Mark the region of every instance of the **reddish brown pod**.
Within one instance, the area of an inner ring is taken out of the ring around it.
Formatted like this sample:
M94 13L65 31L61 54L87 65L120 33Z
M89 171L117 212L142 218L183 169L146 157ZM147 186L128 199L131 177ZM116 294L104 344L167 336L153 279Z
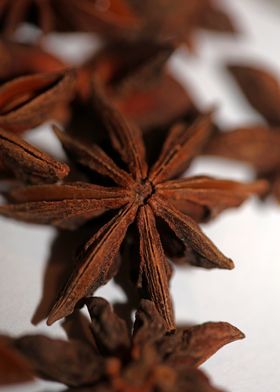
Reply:
M175 328L172 303L169 291L169 281L172 271L161 241L162 233L158 221L162 222L166 230L174 236L186 252L185 261L202 267L231 269L234 265L230 259L223 255L201 230L197 222L216 214L229 207L239 206L250 195L263 192L267 188L264 182L246 184L203 177L191 177L177 180L178 174L187 169L191 161L201 150L208 138L211 127L211 114L201 115L191 126L181 125L171 128L156 162L149 168L145 156L145 148L140 130L134 125L129 124L117 110L111 106L97 85L95 85L94 105L111 140L111 146L117 153L122 162L118 164L97 144L83 144L78 140L56 129L57 135L66 151L78 163L89 170L92 174L97 173L104 179L110 180L108 186L87 182L66 183L25 187L15 190L10 196L16 203L1 206L0 211L3 215L30 222L49 224L64 228L73 228L102 214L111 211L112 215L97 232L92 235L79 254L76 267L50 314L48 322L51 323L71 313L79 302L115 276L119 268L118 254L122 243L126 239L128 227L134 224L138 235L139 250L133 257L130 270L138 277L135 284L145 297L152 300L165 321L168 331Z
M78 312L64 324L66 331L75 328L76 336L67 340L53 339L43 335L32 335L7 339L9 343L8 347L10 351L23 358L32 367L34 376L62 383L78 391L121 392L219 392L198 367L225 345L244 338L244 334L229 323L221 322L210 322L190 327L182 326L172 334L167 333L164 322L152 302L146 300L142 301L136 313L136 317L132 334L125 321L114 312L108 302L101 298L88 299L87 304L90 315L92 321L84 320ZM5 382L6 374L2 374L0 366L0 382ZM16 371L16 367L12 364L7 368L11 373Z

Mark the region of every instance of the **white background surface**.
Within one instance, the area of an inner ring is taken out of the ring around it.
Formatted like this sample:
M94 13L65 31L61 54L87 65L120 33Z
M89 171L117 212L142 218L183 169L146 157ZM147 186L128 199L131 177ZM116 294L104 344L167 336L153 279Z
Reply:
M226 212L213 223L202 227L221 250L235 261L236 267L234 271L208 271L193 268L177 270L172 281L172 289L178 322L228 321L241 329L247 336L245 340L231 344L222 349L203 366L215 384L233 392L280 392L280 372L279 368L280 346L279 332L280 328L279 302L280 292L280 250L279 245L280 207L271 201L263 205L256 200L251 200L238 210ZM280 2L263 0L224 1L236 16L242 35L236 39L200 33L197 37L198 48L196 56L190 57L184 49L180 49L171 61L171 66L180 80L195 89L194 95L205 105L219 103L218 121L224 125L234 126L261 120L239 95L238 90L222 66L230 60L246 59L269 65L280 76ZM0 329L3 333L17 334L45 332L50 335L63 336L59 323L47 328L44 322L35 327L30 321L40 300L44 271L49 253L49 246L56 233L53 229L34 225L27 225L0 218L1 247L0 252ZM249 168L211 159L198 159L190 171L197 174L213 174L221 177L248 180L253 176ZM34 142L55 148L60 155L60 148L47 128L33 131L30 137ZM39 382L33 385L13 389L4 388L0 391L29 391L64 390L59 384ZM97 292L110 300L123 299L123 294L111 283ZM76 51L70 38L63 47L69 57L73 57ZM60 53L62 40L57 44L52 39L48 44ZM82 48L86 54L91 45L87 41Z

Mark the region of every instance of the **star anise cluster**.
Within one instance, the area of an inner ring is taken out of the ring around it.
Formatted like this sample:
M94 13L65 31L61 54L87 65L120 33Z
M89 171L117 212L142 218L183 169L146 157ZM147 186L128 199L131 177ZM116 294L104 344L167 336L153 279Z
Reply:
M2 216L29 223L51 225L61 233L71 230L78 234L82 228L88 237L75 252L75 263L60 292L51 293L58 298L46 316L48 325L63 318L69 341L54 339L41 335L14 337L1 335L0 343L0 386L41 378L62 383L71 391L128 392L219 392L198 367L224 345L244 337L242 332L226 322L210 322L193 326L177 326L169 284L173 274L173 264L206 268L233 269L234 262L222 253L201 229L200 224L210 221L229 208L237 208L252 195L265 196L271 189L280 199L279 116L280 87L275 79L266 72L246 66L233 66L229 68L251 104L267 121L267 127L257 125L223 133L215 123L215 109L202 110L189 92L176 79L169 68L169 60L181 43L194 48L195 32L201 28L222 33L237 33L232 19L212 0L171 1L167 0L0 0L0 180L8 179L0 208ZM257 172L256 181L246 183L204 175L190 176L187 171L194 159L201 154L210 154L237 159L253 164ZM46 44L50 32L82 32L95 33L101 41L101 47L84 61L72 63L52 53ZM66 161L56 159L52 152L33 146L25 134L30 130L47 123L66 154ZM121 284L127 296L128 319L121 318L106 300L93 296L96 290L112 279ZM33 26L34 37L26 42L21 36L24 23ZM79 311L85 304L88 308L90 321Z

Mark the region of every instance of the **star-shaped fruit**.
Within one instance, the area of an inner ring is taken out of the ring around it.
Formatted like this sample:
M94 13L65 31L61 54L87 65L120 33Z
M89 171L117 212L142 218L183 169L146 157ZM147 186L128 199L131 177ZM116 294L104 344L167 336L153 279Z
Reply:
M76 330L74 338L70 336L68 341L50 338L42 335L25 336L13 339L6 338L6 352L9 348L14 356L19 355L30 364L35 376L62 383L77 391L124 392L219 392L216 388L211 385L207 377L197 368L224 345L243 338L243 333L228 323L224 322L210 322L190 327L180 327L173 335L166 332L164 321L157 311L153 303L143 299L136 314L133 332L129 330L126 323L114 313L108 302L101 298L91 298L87 303L91 319L91 323L77 315L66 321L65 326L66 331ZM6 380L6 373L2 374L0 366L0 384L2 379ZM12 375L16 370L11 362L9 370Z
M234 181L220 180L207 177L194 177L177 179L178 174L184 172L207 139L211 126L211 114L206 114L200 117L188 129L181 123L171 129L163 145L157 161L149 167L145 158L145 148L140 131L136 126L127 123L120 113L109 104L100 88L96 85L93 99L95 108L99 113L105 127L108 131L112 145L123 161L118 164L97 145L86 145L57 129L56 134L71 157L90 171L111 180L111 186L99 185L87 182L65 183L54 185L42 185L26 187L13 191L10 196L17 203L1 206L0 212L4 215L30 222L51 224L64 228L72 228L105 212L111 210L112 214L102 228L91 236L79 255L76 266L69 280L49 316L49 324L72 313L78 303L112 278L118 271L118 261L117 256L129 226L135 223L139 234L138 253L131 255L131 264L138 277L137 284L145 297L152 300L165 321L168 331L175 328L172 304L168 288L171 270L160 239L161 224L176 236L191 257L193 264L229 269L234 267L233 261L223 255L198 226L196 220L202 220L216 214L229 207L238 206L252 193L263 192L267 184L261 181L250 184L242 184Z

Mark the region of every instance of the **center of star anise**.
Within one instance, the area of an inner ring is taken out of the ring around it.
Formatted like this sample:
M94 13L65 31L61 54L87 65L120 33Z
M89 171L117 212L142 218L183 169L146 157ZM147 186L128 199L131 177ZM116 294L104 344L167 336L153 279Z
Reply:
M135 191L140 204L144 204L147 203L148 199L153 195L154 191L154 187L152 183L148 180L144 180L140 183L139 183Z

